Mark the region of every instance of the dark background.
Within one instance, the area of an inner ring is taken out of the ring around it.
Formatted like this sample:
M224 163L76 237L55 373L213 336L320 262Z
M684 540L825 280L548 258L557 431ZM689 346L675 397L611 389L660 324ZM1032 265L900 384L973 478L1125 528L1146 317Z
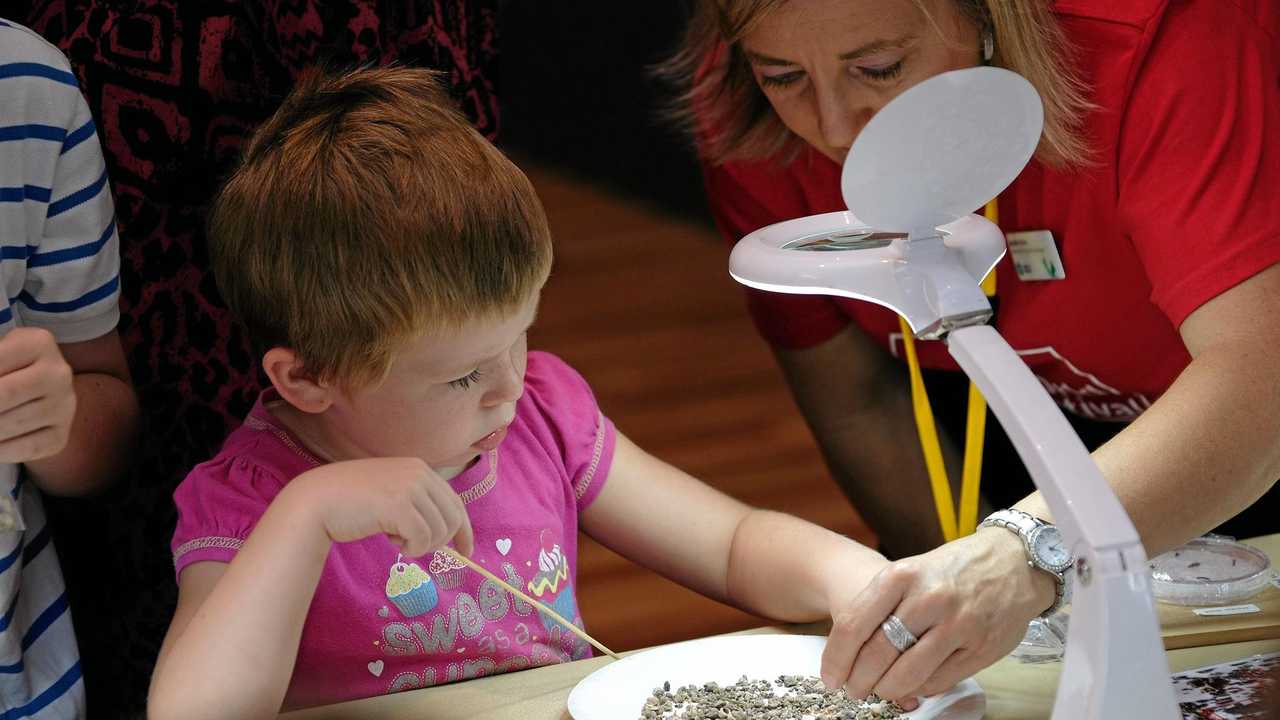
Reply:
M672 54L679 44L691 7L687 1L616 3L611 2L507 0L500 5L499 96L502 114L498 144L521 159L573 172L607 188L644 201L669 212L708 222L700 175L689 138L659 116L675 89L653 77L652 66Z

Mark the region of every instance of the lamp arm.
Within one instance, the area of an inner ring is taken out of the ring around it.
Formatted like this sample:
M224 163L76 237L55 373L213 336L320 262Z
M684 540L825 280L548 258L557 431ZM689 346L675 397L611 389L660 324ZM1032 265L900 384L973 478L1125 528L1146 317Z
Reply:
M981 390L1047 502L1068 546L1077 558L1074 595L1063 672L1053 713L1054 720L1127 720L1131 718L1180 718L1161 641L1145 551L1133 524L1070 424L1020 357L991 325L973 325L952 330L947 336L950 353Z

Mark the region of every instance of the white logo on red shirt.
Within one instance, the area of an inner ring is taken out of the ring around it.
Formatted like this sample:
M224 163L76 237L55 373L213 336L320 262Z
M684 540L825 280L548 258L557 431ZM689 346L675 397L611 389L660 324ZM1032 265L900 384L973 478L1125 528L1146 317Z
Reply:
M1045 347L1018 351L1049 394L1060 407L1087 419L1099 421L1130 422L1151 406L1152 401L1141 393L1124 393L1104 383L1093 374L1081 370L1051 347Z
M1142 393L1125 393L1103 382L1096 376L1079 368L1051 346L1015 351L1021 356L1055 402L1064 409L1089 420L1112 422L1131 422L1151 406L1152 400ZM906 354L901 351L902 333L891 333L888 339L891 351L895 357L901 358Z

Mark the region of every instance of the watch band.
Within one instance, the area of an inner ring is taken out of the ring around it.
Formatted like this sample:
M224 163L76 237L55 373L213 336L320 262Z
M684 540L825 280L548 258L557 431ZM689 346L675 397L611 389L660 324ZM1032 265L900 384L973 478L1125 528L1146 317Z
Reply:
M1047 573L1055 579L1055 597L1052 605L1039 616L1045 618L1060 609L1067 602L1067 581L1066 574L1071 567L1058 571L1036 562L1037 558L1031 543L1033 531L1041 527L1053 527L1052 525L1026 512L1010 508L994 512L981 522L980 527L1001 527L1015 533L1022 542L1029 566Z

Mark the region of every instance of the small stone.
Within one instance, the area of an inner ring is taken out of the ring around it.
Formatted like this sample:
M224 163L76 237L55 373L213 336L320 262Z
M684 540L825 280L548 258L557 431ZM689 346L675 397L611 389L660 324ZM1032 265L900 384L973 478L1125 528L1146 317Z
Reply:
M865 700L851 700L842 689L828 691L818 677L783 675L774 680L752 680L744 675L727 687L714 682L679 687L672 695L670 681L664 681L663 686L654 690L642 709L641 720L889 720L902 717L901 707L872 695Z

